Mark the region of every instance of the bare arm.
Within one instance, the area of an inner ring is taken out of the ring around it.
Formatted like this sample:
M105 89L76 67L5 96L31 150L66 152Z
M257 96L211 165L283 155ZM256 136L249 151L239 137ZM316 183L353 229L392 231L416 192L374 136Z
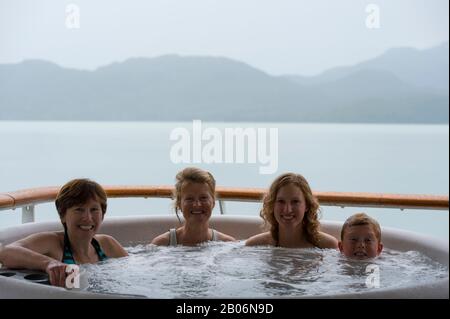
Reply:
M218 238L221 241L235 241L237 240L233 237L223 233L219 232L217 232Z
M107 235L98 235L96 236L102 248L107 256L111 258L118 258L128 256L128 254L124 248L122 246L116 239L111 236Z
M264 233L258 234L253 236L246 240L245 244L247 246L268 245L273 245L275 244L269 231Z
M56 286L65 287L65 283L67 275L65 271L67 265L59 261L62 256L61 248L59 244L58 234L54 233L41 233L32 235L8 245L0 251L0 261L6 268L29 269L44 271L49 275L49 279L51 284Z
M152 244L160 246L168 246L169 244L169 232L167 232L165 233L160 235L154 238L151 243Z
M333 236L323 232L319 232L320 236L319 248L325 249L326 248L334 249L338 249L338 240Z
M8 245L0 252L0 261L6 268L31 269L45 271L50 263L56 261L56 250L58 250L58 239L56 233L40 233L32 235Z

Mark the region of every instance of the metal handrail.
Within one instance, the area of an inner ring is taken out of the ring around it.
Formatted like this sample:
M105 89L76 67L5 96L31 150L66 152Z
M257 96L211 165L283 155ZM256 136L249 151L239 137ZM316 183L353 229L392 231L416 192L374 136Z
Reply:
M449 196L421 195L412 195L369 193L341 192L313 192L316 197L322 206L336 206L381 207L385 208L447 210L449 207ZM60 188L61 187L44 187L4 193L0 193L0 210L14 209L54 201ZM125 198L132 197L155 198L171 198L174 186L103 186L109 198ZM241 188L219 187L216 189L218 201L244 201L257 202L261 200L267 190L259 188Z

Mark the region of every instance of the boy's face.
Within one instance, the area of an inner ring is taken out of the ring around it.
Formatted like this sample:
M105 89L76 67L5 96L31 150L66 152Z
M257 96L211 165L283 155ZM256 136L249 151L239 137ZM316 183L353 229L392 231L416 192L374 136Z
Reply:
M357 225L355 226L350 226L345 230L343 240L339 242L339 248L341 252L347 257L358 259L364 259L373 258L379 255L383 249L383 245L378 241L372 226L370 225Z

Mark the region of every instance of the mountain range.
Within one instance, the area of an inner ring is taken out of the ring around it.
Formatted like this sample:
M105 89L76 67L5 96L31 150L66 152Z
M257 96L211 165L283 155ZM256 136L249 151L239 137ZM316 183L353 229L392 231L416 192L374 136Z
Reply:
M295 75L273 76L242 62L221 57L167 55L153 58L132 58L122 62L100 67L93 71L70 69L43 60L28 60L15 64L0 64L0 120L60 120L83 121L189 121L196 119L207 121L327 122L344 123L449 123L449 45L447 41L438 47L422 50L407 48L394 48L373 59L351 66L333 68L313 77Z

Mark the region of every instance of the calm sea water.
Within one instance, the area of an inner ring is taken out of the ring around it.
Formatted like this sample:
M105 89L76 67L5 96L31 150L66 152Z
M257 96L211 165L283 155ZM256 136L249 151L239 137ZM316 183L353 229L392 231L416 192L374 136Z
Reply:
M449 195L449 125L292 124L270 123L203 123L203 128L212 127L223 133L226 128L278 128L278 170L272 175L259 174L260 163L248 164L176 164L171 161L170 152L175 142L169 138L173 129L183 127L192 132L192 123L110 122L0 122L0 192L43 186L60 185L73 178L88 177L103 184L126 185L172 185L177 172L185 167L194 165L211 171L220 186L250 187L268 187L276 176L287 171L298 172L305 176L314 190L321 191L375 192L382 193ZM449 240L448 211L436 211L354 208L322 207L323 220L344 220L355 212L364 211L378 219L383 226L395 227L433 235ZM170 200L160 199L111 199L107 216L155 214L172 214ZM261 205L255 204L227 203L227 214L257 215ZM0 211L0 228L20 223L21 215L18 211ZM57 219L57 214L51 203L37 206L36 215L38 221Z

